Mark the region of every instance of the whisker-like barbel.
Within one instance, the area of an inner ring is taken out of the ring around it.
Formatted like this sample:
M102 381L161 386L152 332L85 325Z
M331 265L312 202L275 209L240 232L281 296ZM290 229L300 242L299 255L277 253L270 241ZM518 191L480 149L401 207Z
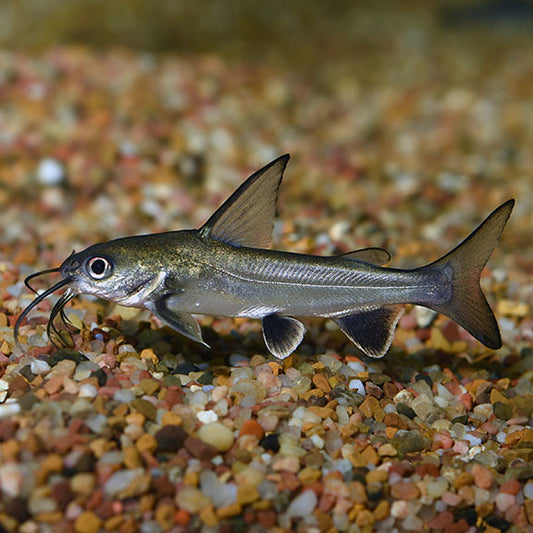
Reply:
M14 331L14 338L16 343L18 344L18 335L20 326L24 318L28 315L31 310L52 294L59 289L69 284L71 281L68 277L60 281L44 292L38 295L23 311L18 318L15 324Z
M69 287L56 303L52 309L47 326L47 335L54 345L60 347L55 341L56 337L60 339L60 344L64 346L73 343L65 343L65 339L59 330L55 327L55 320L58 314L59 314L63 323L67 328L72 325L68 318L64 313L64 306L70 301L78 295Z
M52 273L60 272L60 268L56 266L56 268L47 269L42 271L37 272L30 275L25 278L24 281L25 286L31 290L33 292L37 294L38 292L30 283L31 280L41 276L44 275Z

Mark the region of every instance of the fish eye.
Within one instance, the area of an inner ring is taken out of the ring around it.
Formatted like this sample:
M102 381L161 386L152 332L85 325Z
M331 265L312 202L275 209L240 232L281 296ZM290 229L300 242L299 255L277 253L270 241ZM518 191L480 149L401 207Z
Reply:
M113 269L112 265L109 260L103 257L93 257L87 261L86 265L86 269L89 275L94 279L102 279L108 277L112 274Z

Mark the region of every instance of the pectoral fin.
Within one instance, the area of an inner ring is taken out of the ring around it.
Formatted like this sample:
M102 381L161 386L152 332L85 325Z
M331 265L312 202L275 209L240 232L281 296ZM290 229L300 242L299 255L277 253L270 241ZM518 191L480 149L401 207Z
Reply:
M402 315L404 310L401 306L387 306L357 313L333 319L352 342L367 355L372 357L379 358L384 356L390 347L395 329L398 321Z
M209 345L203 340L200 327L195 318L189 313L173 308L171 304L171 295L157 299L147 306L150 311L162 322L186 337L203 345L209 348Z
M298 346L301 342L305 332L305 328L303 324L294 318L280 316L273 314L262 318L263 334L266 346L273 355L279 359L283 359L290 355Z
M289 159L289 155L283 155L270 163L249 177L224 203L209 219L199 231L201 237L207 237L238 246L244 246L260 248L268 247L271 242L279 187L283 176L283 172Z

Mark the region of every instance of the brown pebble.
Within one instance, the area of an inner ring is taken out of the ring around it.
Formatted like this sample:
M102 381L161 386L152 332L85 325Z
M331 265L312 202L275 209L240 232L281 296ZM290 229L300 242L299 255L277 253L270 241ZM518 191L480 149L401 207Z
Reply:
M391 398L393 398L398 394L399 390L397 386L390 382L385 382L383 385L383 391L386 397Z
M136 441L135 446L140 453L147 451L152 454L156 451L157 447L157 442L155 438L151 435L147 433L145 433Z
M100 518L95 514L91 511L85 511L78 516L74 523L74 529L76 533L98 533L100 529L102 523Z
M123 531L120 527L124 521L124 517L121 515L116 515L109 518L105 521L103 525L105 530L108 531L112 532L117 531Z
M428 527L433 530L448 530L449 526L453 525L454 519L454 515L449 511L444 511L439 514L430 520L428 524Z
M139 383L139 385L146 395L151 396L159 389L160 384L157 380L153 379L141 379Z
M6 419L7 420L0 420L0 441L3 442L14 437L14 436L19 424L18 421Z
M378 399L372 396L367 396L364 400L359 407L359 409L365 418L372 418L376 409L380 407Z
M526 428L521 430L515 431L507 435L505 441L506 445L511 446L515 446L522 443L530 445L533 443L533 429L529 428Z
M337 415L333 409L326 407L313 406L309 406L308 409L309 411L323 419L330 418L335 421L337 419Z
M254 502L260 499L260 496L255 486L247 485L239 485L237 489L237 503L243 506Z
M408 425L405 418L396 413L386 413L383 422L387 427L394 427L400 429L404 429L404 430L408 429Z
M157 410L154 404L153 404L147 400L141 398L137 398L132 401L130 405L136 409L139 413L143 414L146 418L150 420L155 421L157 413Z
M453 482L453 486L456 490L462 487L467 485L471 485L474 481L474 475L470 472L466 471L462 472L455 478Z
M216 510L216 514L220 520L221 519L230 518L238 515L242 513L242 508L240 504L236 502L236 503L223 507L221 507Z
M209 504L202 509L199 513L199 517L202 522L208 527L214 528L218 523L218 518L214 508L212 504Z
M142 462L139 454L139 450L134 446L127 446L123 448L124 458L124 465L129 469L136 468L142 466Z
M156 521L161 528L165 531L169 530L173 527L174 523L174 516L176 509L174 505L170 502L163 502L156 506L154 516Z
M182 417L172 411L169 411L165 412L162 418L162 426L169 425L181 426L181 425L183 421Z
M56 502L57 506L60 511L64 511L65 508L70 500L74 497L74 493L71 489L69 481L64 480L56 483L51 487L50 493L53 498Z
M321 373L318 373L313 376L312 381L317 388L325 393L329 393L331 391L331 387L329 383L328 379L325 375Z
M414 482L399 482L391 485L391 495L395 498L399 500L412 500L419 497L420 492L417 486Z
M360 527L371 526L373 525L375 521L375 517L371 510L365 509L363 509L357 514L356 519L356 524Z
M192 436L188 436L184 442L184 446L191 455L198 459L203 460L209 460L216 456L219 452L215 447L209 444L204 442L200 439Z
M322 474L320 470L310 467L306 467L298 473L298 477L302 483L302 484L306 485L317 481L321 478Z
M384 520L389 517L390 511L390 505L388 501L386 500L381 500L378 504L374 510L374 516L376 521L380 521Z
M332 530L334 525L332 516L329 514L324 512L319 509L315 509L314 514L318 524L320 531L324 531L326 532Z
M157 443L157 453L175 453L182 447L184 442L188 435L186 431L181 426L169 424L164 426L155 433L154 437Z
M384 470L374 470L368 471L365 477L367 485L371 483L373 483L377 482L382 483L388 480L388 472Z
M264 528L272 528L276 525L277 521L277 513L272 509L266 509L262 510L256 510L256 516L258 524Z
M176 490L176 486L169 480L167 476L163 475L152 478L152 485L158 496L159 497L169 496L174 497Z
M361 453L362 457L367 461L367 465L369 463L375 465L379 464L380 460L380 458L378 454L375 449L371 446L369 444Z

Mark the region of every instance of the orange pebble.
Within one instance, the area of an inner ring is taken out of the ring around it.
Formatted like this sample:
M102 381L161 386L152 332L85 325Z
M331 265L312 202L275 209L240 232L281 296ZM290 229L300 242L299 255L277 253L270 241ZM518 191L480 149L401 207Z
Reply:
M248 435L252 435L256 436L259 440L263 438L264 434L264 429L259 423L252 419L249 419L244 422L240 429L239 436Z
M181 509L180 509L175 512L174 520L177 525L187 526L189 524L190 520L190 516L185 510Z

